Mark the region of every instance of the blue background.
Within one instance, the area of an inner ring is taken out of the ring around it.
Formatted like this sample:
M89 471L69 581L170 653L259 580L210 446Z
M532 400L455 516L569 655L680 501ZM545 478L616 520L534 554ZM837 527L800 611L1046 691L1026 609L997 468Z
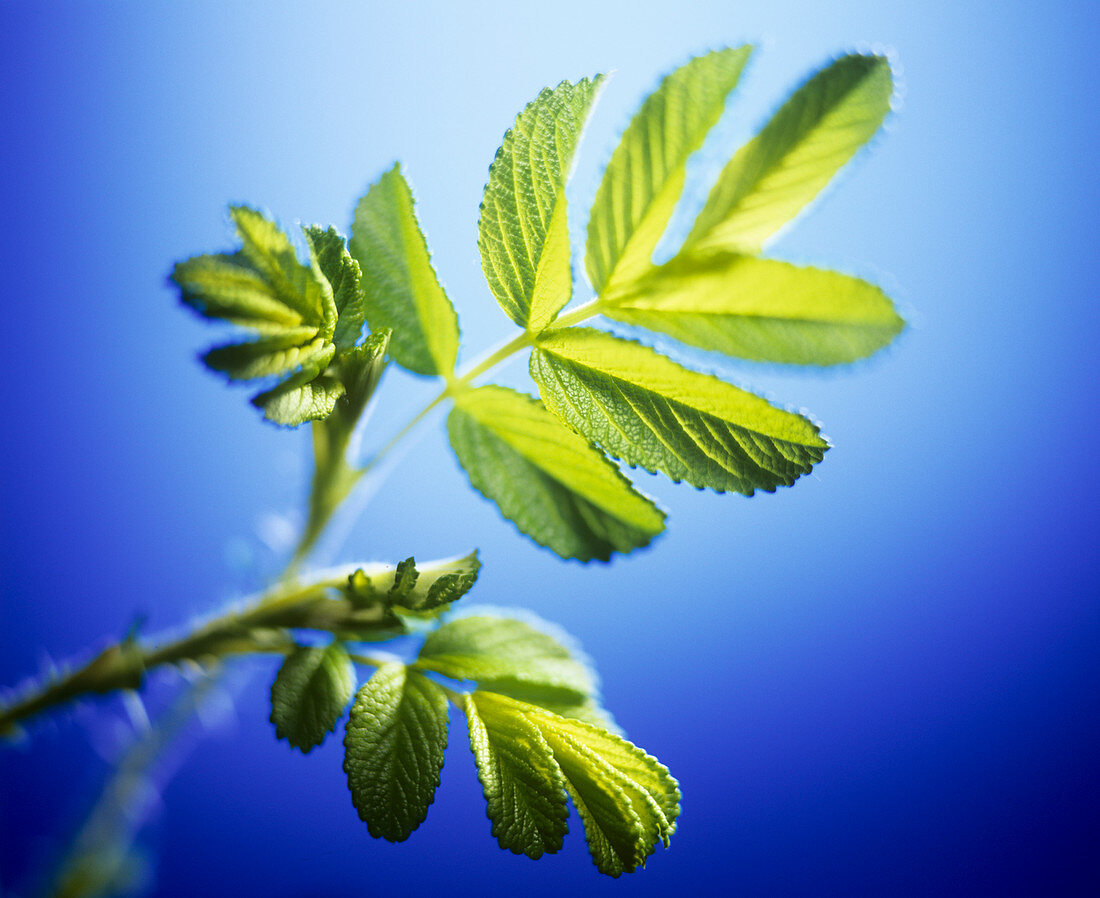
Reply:
M831 192L770 248L774 256L856 272L886 286L912 324L897 345L869 362L823 376L689 357L819 418L836 448L797 488L752 499L699 492L644 474L635 479L670 511L670 531L650 550L605 566L564 563L523 539L466 485L435 417L330 559L430 558L480 547L485 566L476 600L532 609L575 634L598 663L607 703L631 737L670 765L685 793L679 833L643 870L614 882L595 874L575 818L562 853L536 862L501 851L491 839L461 720L454 718L443 781L426 823L402 846L372 840L349 803L337 739L305 759L272 737L265 700L274 662L258 662L230 677L231 708L182 756L140 836L158 895L470 894L1051 895L1100 893L1100 614L1097 609L1097 108L1099 8L1095 3L637 2L563 2L285 5L206 3L3 4L0 34L0 287L4 317L0 683L8 684L120 635L140 616L150 634L210 611L276 572L304 487L307 434L275 430L194 361L218 335L181 309L164 279L175 259L228 247L227 202L259 203L283 221L349 224L355 198L397 158L411 179L437 268L461 316L467 360L510 333L480 274L475 220L488 165L515 113L546 84L614 69L600 102L572 184L577 234L615 136L661 73L705 49L752 40L761 46L702 162L692 194L810 71L846 49L889 49L901 76L899 112ZM24 895L87 810L129 725L123 704L108 698L33 726L31 744L0 754L0 884ZM392 371L367 444L377 446L432 388ZM174 680L150 683L150 703L162 704Z

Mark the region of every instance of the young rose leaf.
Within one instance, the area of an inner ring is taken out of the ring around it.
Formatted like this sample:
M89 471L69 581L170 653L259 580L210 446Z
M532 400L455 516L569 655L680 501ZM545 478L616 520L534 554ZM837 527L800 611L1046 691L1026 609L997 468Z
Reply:
M275 725L277 738L286 740L305 754L322 742L328 732L332 732L351 698L356 682L354 666L342 644L333 643L324 648L299 646L284 661L271 687L271 722Z
M687 159L701 144L722 113L727 96L736 85L752 48L745 46L715 51L693 59L668 75L640 107L612 155L598 189L588 225L586 266L589 280L598 294L610 283L628 281L649 266L652 254L666 227L682 191Z
M241 253L199 255L176 264L170 278L180 290L182 301L201 315L251 329L262 335L281 335L289 331L298 331L303 341L307 341L318 333L317 326L278 296L264 277L251 266Z
M487 814L492 823L492 833L502 848L537 859L544 853L554 853L560 849L567 829L567 810L564 779L549 747L535 726L519 714L499 713L499 706L478 693L465 696L464 709L468 723L470 743L487 804Z
M315 328L289 328L281 334L242 343L235 343L213 348L203 356L202 361L211 369L225 374L232 380L248 380L286 374L328 355L331 345L321 337L315 337Z
M833 176L878 129L889 110L893 87L889 62L881 56L849 54L819 72L793 94L761 131L734 155L717 180L684 245L699 248L722 248L753 252L818 194Z
M307 323L318 324L325 339L332 337L337 315L331 292L326 293L321 281L310 267L301 264L288 237L276 224L259 212L246 206L230 207L230 213L242 242L241 254L265 279L278 299L298 312Z
M439 782L447 739L447 699L441 688L423 675L400 664L388 664L381 667L357 693L346 728L344 766L353 803L372 836L395 842L405 840L424 820Z
M231 207L230 213L243 244L238 253L195 257L176 265L172 275L184 302L206 317L217 318L248 328L260 335L259 339L215 347L202 358L211 369L224 373L233 381L286 376L282 382L251 400L275 423L291 426L328 416L343 388L324 372L337 350L333 340L338 315L331 285L315 259L309 267L300 263L287 235L260 213L246 207Z
M601 301L601 312L614 320L667 334L685 343L745 359L799 365L831 365L848 363L867 356L890 343L905 325L882 289L861 279L831 271L729 252L703 254L686 251L627 285L622 291Z
M416 667L437 672L457 680L474 680L480 688L537 704L541 695L557 703L580 703L594 695L597 689L594 673L587 663L552 636L521 620L493 615L477 615L451 619L428 634L418 656Z
M414 557L410 557L397 564L394 574L394 581L388 593L387 600L392 604L403 604L405 599L410 596L419 577L419 573L416 568Z
M296 426L309 421L325 418L332 412L337 401L344 392L343 386L337 378L322 374L335 351L335 347L329 344L324 354L303 366L301 370L273 389L260 393L252 399L252 404L262 409L266 418L277 424L288 426Z
M396 566L380 565L359 568L341 585L351 600L362 605L371 604L397 608L401 613L417 616L436 616L448 605L465 595L475 584L480 568L480 562L476 551L465 556L439 560L416 566L410 558Z
M572 281L569 238L566 216L565 185L582 131L603 75L573 83L564 81L554 88L546 88L519 114L492 163L481 207L478 242L485 276L498 303L516 324L535 332L544 328L572 296Z
M349 349L357 344L361 335L365 316L364 301L360 285L361 273L359 265L347 250L345 239L332 226L325 230L313 225L302 228L310 248L311 260L316 270L329 286L337 314L333 340L339 353Z
M370 187L357 205L349 248L361 269L367 321L372 331L393 329L389 350L391 357L404 367L419 374L449 376L454 368L459 338L456 314L432 267L426 241L416 218L412 193L398 164Z
M627 553L650 542L663 529L665 516L648 498L636 491L622 474L584 439L562 425L535 399L502 387L486 386L458 393L447 423L451 445L475 489L496 503L504 515L536 542L567 558L608 560L612 552Z
M346 427L353 428L373 395L387 363L386 355L392 331L384 330L369 335L364 342L341 353L338 359L339 376L346 392L336 406Z
M819 462L828 446L814 425L801 416L778 409L761 398L708 375L686 369L647 347L587 328L568 328L541 336L531 357L530 370L549 409L614 457L652 472L662 471L673 480L721 491L731 490L750 495L757 489L773 491L780 485L789 485Z

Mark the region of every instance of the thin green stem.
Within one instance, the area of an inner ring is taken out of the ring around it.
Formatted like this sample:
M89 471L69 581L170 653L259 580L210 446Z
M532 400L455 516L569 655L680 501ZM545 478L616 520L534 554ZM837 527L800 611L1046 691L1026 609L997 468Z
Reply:
M525 331L514 338L491 350L483 357L473 363L465 372L448 381L447 385L404 425L398 433L381 449L373 455L363 470L363 474L372 469L387 455L435 408L450 397L468 388L472 382L524 349L533 346L537 335L530 332ZM600 314L600 299L593 299L553 322L553 328L558 329L573 326Z

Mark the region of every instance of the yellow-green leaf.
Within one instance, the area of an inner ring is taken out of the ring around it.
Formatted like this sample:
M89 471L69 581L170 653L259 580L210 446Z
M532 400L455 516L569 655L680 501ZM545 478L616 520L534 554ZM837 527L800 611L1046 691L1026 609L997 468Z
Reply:
M720 491L732 490L751 496L756 489L771 491L781 485L790 485L821 459L828 445L820 436L817 427L800 415L778 409L760 397L711 376L688 370L645 346L585 327L549 331L538 340L529 365L548 409L614 457L653 472L662 471L672 479Z
M882 56L849 54L819 72L793 94L762 130L734 155L720 175L684 246L754 251L820 192L832 177L878 129L889 110L893 87L889 62Z
M420 374L448 376L453 370L457 353L459 334L456 314L432 266L427 244L416 217L412 192L398 164L372 185L357 205L349 247L361 270L367 320L372 331L393 329L388 353L403 367Z
M465 696L464 707L468 723L470 742L487 805L487 814L492 822L492 833L502 848L536 859L559 850L567 829L567 810L564 778L550 748L536 727L519 714L501 712L500 706L481 692Z
M535 399L502 387L486 386L458 394L447 424L452 447L475 489L496 503L504 515L536 542L567 558L608 560L612 552L628 552L647 543L664 528L664 516L649 499L636 491L619 471L581 437L564 426Z
M568 301L573 287L566 211L565 186L580 136L603 76L572 83L564 80L554 89L546 88L519 114L513 127L507 132L491 166L481 206L478 242L484 271L491 290L506 313L517 325L536 332L544 328Z
M905 325L882 289L861 279L836 272L729 252L703 254L686 251L601 302L601 312L614 320L664 333L693 346L751 360L804 365L831 365L851 362L870 355L890 343Z
M721 114L728 94L736 85L752 48L745 46L715 51L693 59L668 75L640 107L612 155L598 189L588 225L586 266L589 280L598 294L610 283L629 281L647 268L655 248L665 229L683 189L686 160L700 145Z

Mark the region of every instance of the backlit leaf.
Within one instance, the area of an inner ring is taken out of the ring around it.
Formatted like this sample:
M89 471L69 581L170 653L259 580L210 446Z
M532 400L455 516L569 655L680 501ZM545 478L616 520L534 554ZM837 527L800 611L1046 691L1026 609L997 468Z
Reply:
M432 267L426 241L416 218L412 193L398 164L370 187L357 205L349 247L361 270L367 320L372 331L393 329L389 350L392 358L407 369L425 375L450 375L455 364L459 335L456 314Z
M686 252L629 284L623 291L601 301L601 312L612 319L667 334L685 343L745 359L801 365L833 365L856 361L889 344L905 325L882 289L861 279L828 270L797 266L776 260L725 252L704 255Z
M441 688L423 675L400 664L387 664L380 668L358 692L349 715L344 743L346 752L344 766L354 804L372 836L395 842L405 840L424 820L437 788L447 740L447 699Z
M728 94L736 85L752 48L745 46L715 51L693 59L668 75L640 107L612 155L598 189L588 225L586 266L589 280L598 294L610 283L628 281L647 268L655 248L665 229L683 189L686 160L700 145L721 114Z
M563 776L548 745L537 728L521 715L499 712L499 706L479 693L465 696L464 710L468 721L470 740L487 805L487 814L492 822L492 834L503 848L537 859L543 854L559 851L567 828L567 810Z
M883 56L849 55L837 60L808 81L791 96L762 130L734 155L720 175L684 246L754 251L820 192L831 178L878 129L889 110L893 87L889 63Z
M778 409L761 398L708 375L690 371L642 345L585 327L549 332L539 339L531 358L531 372L549 409L614 457L653 472L662 471L675 481L685 480L695 486L753 494L756 489L772 491L779 485L790 485L822 458L827 446L815 426L801 416Z
M481 208L478 242L484 271L491 290L506 313L518 325L537 332L547 325L571 296L572 284L569 238L566 217L565 185L582 130L603 76L572 83L565 80L553 89L546 88L518 116L514 126L507 132L491 166Z
M363 296L360 285L361 272L358 264L348 251L343 237L332 226L325 230L315 226L302 228L310 248L312 262L330 288L337 317L333 338L334 343L341 352L355 346L361 336L365 313Z
M531 538L566 558L607 560L613 552L627 552L645 545L664 528L664 514L633 488L623 475L584 439L561 425L537 400L502 387L486 386L458 394L448 420L449 441L475 489L495 502L506 517Z

